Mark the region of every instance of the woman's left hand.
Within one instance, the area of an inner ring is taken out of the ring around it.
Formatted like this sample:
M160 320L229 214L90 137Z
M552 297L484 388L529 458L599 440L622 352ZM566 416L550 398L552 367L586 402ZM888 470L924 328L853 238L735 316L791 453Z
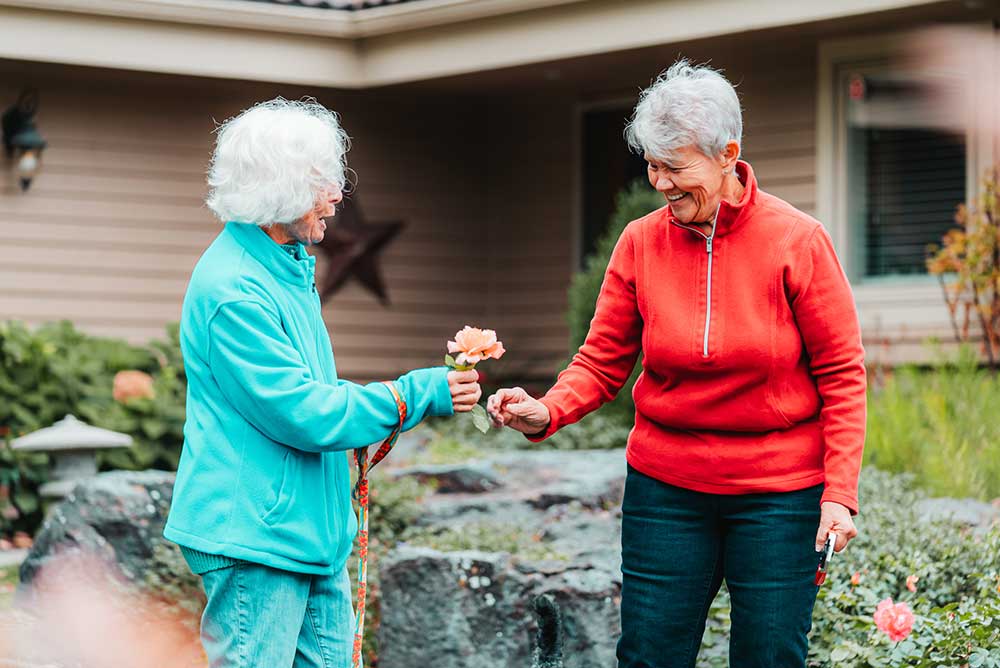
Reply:
M839 553L845 548L850 540L857 536L858 532L855 526L848 508L836 502L829 501L821 503L821 519L816 538L815 548L817 552L822 551L829 531L835 532L837 536L834 551Z

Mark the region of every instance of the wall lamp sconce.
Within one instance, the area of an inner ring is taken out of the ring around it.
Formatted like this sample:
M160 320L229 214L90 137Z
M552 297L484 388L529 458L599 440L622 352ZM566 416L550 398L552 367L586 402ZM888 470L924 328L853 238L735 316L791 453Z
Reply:
M38 107L38 92L32 89L23 91L16 104L5 110L0 120L2 127L2 138L8 159L16 161L16 170L22 191L27 191L40 166L41 154L47 143L36 128L34 117Z

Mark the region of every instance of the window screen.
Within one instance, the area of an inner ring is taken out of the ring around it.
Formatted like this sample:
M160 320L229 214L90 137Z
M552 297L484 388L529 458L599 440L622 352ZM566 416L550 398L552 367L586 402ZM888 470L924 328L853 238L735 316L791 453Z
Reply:
M954 226L955 207L966 199L966 144L964 135L951 126L953 119L942 118L934 103L933 91L919 82L888 78L853 76L848 83L849 96L847 122L848 211L852 232L855 274L862 272L864 277L875 277L926 273L925 262L928 244L939 244L945 232Z

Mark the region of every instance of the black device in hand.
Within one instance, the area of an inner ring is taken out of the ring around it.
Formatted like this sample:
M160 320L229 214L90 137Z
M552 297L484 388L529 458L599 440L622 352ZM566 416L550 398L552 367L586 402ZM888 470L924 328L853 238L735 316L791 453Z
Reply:
M828 563L833 554L834 547L837 537L836 533L829 532L822 551L820 552L819 561L815 577L815 583L818 587L823 584L826 578Z

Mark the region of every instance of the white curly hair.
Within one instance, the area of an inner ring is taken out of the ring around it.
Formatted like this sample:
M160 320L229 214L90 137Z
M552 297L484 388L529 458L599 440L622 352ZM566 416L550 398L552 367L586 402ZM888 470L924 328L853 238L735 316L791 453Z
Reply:
M296 222L312 209L321 190L335 186L343 191L347 181L345 155L349 147L349 138L340 125L338 116L311 98L293 102L279 97L255 105L223 123L216 129L217 139L207 178L210 189L206 203L220 220L252 223L263 227Z
M634 150L669 162L674 158L675 151L685 146L693 146L709 157L717 157L731 140L741 143L743 126L739 99L733 86L719 71L703 65L695 66L686 59L680 59L658 76L654 83L642 92L625 131L627 142Z

